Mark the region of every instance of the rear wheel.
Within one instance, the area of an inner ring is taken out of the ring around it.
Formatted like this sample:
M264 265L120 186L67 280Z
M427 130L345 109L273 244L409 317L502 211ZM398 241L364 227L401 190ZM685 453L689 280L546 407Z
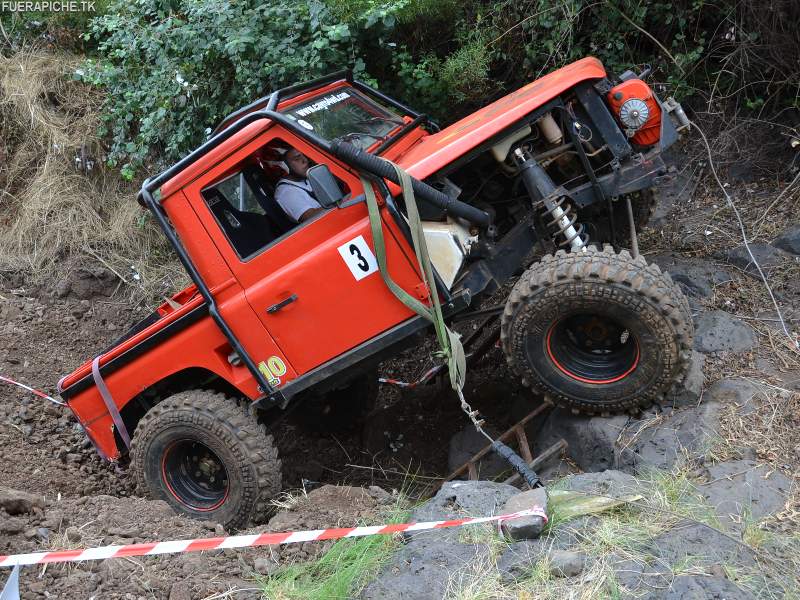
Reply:
M197 518L215 521L232 528L240 528L266 515L269 499L281 491L281 464L271 437L249 411L249 406L240 406L237 401L220 393L204 390L190 390L171 396L151 409L138 424L132 442L132 466L140 486L149 491L152 497L166 501L178 512Z
M691 353L692 325L688 304L680 289L655 265L648 265L642 256L634 260L626 250L616 254L610 246L601 250L593 248L570 254L561 251L533 265L516 284L507 302L502 321L502 344L509 363L527 384L551 395L555 402L576 412L599 414L640 409L661 398L677 383L683 381Z

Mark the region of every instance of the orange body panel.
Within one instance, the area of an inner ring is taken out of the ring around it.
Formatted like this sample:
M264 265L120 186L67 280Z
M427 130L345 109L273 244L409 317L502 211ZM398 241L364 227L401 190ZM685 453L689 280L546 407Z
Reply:
M451 162L512 125L540 106L582 81L606 77L606 72L601 62L594 57L587 57L551 73L519 89L470 115L437 133L426 137L395 161L415 177L423 179L436 172Z
M178 173L160 188L162 205L176 233L217 303L218 310L255 363L267 365L273 360L283 368L270 382L279 387L412 317L413 313L391 294L377 269L361 274L348 261L347 249L357 242L375 255L365 202L329 209L266 246L245 261L239 258L202 196L202 190L237 170L276 137L292 145L316 162L326 164L355 197L364 192L358 175L347 166L266 119L252 123ZM145 390L173 374L192 368L205 369L233 385L245 396L254 400L263 395L248 369L230 364L231 345L209 315L149 346L145 346L153 335L204 304L193 285L175 296L179 309L166 302L158 310L161 319L100 357L101 366L131 350L143 350L132 361L103 377L119 409ZM605 71L598 60L589 57L541 78L432 136L419 127L385 153L418 177L423 179L510 126L540 106L581 81L605 77ZM114 439L111 419L94 385L69 397L68 403L102 453L113 460L121 455ZM381 209L391 277L407 291L420 298L421 280L412 248L395 222L386 204ZM89 360L63 381L65 389L92 374ZM265 309L295 294L298 299L272 315ZM306 93L280 104L281 108L306 100ZM342 87L342 81L314 90L315 94Z

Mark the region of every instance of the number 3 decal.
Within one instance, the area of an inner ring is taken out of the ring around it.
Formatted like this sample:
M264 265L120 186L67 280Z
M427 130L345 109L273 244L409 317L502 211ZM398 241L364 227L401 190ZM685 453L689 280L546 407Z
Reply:
M354 244L350 244L348 249L353 256L357 257L358 261L357 265L362 271L367 272L369 271L369 266L368 262L361 253L358 247Z
M378 270L377 261L373 253L367 244L363 236L359 236L338 247L339 252L347 266L356 280L359 281L365 277Z

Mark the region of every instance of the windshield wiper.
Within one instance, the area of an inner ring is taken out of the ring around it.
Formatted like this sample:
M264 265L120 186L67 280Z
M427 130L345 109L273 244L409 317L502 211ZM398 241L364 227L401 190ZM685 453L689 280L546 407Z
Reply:
M367 132L349 132L338 137L334 139L345 141L349 141L354 139L358 139L362 137L370 137L376 140L381 142L386 141L388 136L384 135L383 136L377 135Z

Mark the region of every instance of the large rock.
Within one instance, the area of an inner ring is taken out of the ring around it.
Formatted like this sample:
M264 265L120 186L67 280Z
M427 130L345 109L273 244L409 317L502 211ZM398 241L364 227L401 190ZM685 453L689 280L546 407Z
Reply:
M711 599L728 600L756 600L756 596L725 577L711 577L704 575L681 575L676 577L671 581L664 600L707 600Z
M709 566L717 564L729 564L733 566L747 566L754 565L755 561L752 551L746 546L739 543L734 539L714 529L703 524L691 521L687 521L678 523L670 529L654 538L647 544L649 553L665 565L676 565L691 559L699 566Z
M774 246L795 255L800 255L800 225L794 225L786 230L772 242Z
M412 517L414 521L428 521L454 519L466 516L489 516L497 514L502 514L500 510L512 496L519 494L519 489L507 484L484 481L452 481L444 483L435 496L413 512Z
M364 589L359 598L366 600L405 600L411 598L422 600L440 600L444 597L449 584L460 572L469 577L469 565L479 561L484 562L488 560L489 548L484 545L465 544L419 543L405 546L395 553L387 568L383 570L379 576Z
M489 558L490 549L488 544L463 543L461 528L451 528L431 531L422 531L406 535L406 542L395 554L376 579L365 588L360 597L369 600L399 600L409 598L438 600L443 597L450 581L472 564L484 564ZM469 516L487 516L498 514L507 501L520 491L512 486L499 483L480 481L458 481L445 483L436 495L413 513L411 520L418 521L445 520Z
M715 287L732 280L729 273L713 263L700 259L682 257L672 254L659 254L649 258L649 261L659 265L663 270L668 272L672 279L680 285L687 294L699 297L710 297L714 292Z
M620 587L624 590L622 597L657 599L680 597L673 595L681 589L692 598L702 599L711 598L720 600L730 596L705 595L691 595L695 589L693 583L685 582L676 585L675 567L682 564L690 564L692 568L712 572L722 564L738 567L751 568L755 565L753 554L747 547L734 539L702 524L689 521L675 523L672 528L649 540L640 542L636 558L632 558L630 552L610 555L607 560ZM750 596L733 595L729 598L749 598ZM704 580L713 579L707 575L697 575ZM712 584L708 591L717 590Z
M716 402L707 401L694 407L664 411L661 415L651 415L647 418L633 421L626 430L615 450L615 465L625 471L642 473L654 468L669 470L687 455L704 453L717 440L719 433L719 415L720 405Z
M551 553L549 557L550 567L550 574L554 577L572 577L578 575L583 571L587 558L585 554L570 551L556 550Z
M762 389L754 383L746 379L728 378L719 380L710 386L705 392L705 396L708 401L717 402L723 406L735 405L738 409L739 414L744 415L752 414L759 406L761 401L764 397Z
M748 521L757 521L764 517L782 509L786 503L792 483L789 478L765 465L748 460L741 460L722 463L708 467L709 482L697 487L705 499L715 510L721 522L732 529L743 529Z
M0 508L10 515L16 515L33 512L33 507L44 508L44 500L40 497L26 492L4 487L0 487Z
M516 541L538 538L546 523L546 518L538 515L530 515L502 522L501 527L503 533L508 539ZM511 497L504 505L503 513L508 514L535 508L540 508L547 514L547 490L541 487L519 493Z
M475 429L474 425L469 424L451 438L449 447L448 460L448 470L453 473L487 445L487 439ZM488 480L494 479L504 472L509 470L510 466L503 457L494 452L490 452L477 463L478 478Z
M777 267L782 265L792 258L789 254L780 249L770 245L758 243L754 244L750 243L749 248L762 270L766 273ZM754 273L758 272L745 246L740 246L728 252L727 257L730 263L742 269L747 272Z
M693 350L688 371L684 382L673 390L669 396L669 400L674 407L696 405L702 396L704 380L704 375L705 355Z
M627 495L634 494L641 490L641 486L635 477L627 473L615 470L608 470L601 472L586 473L569 476L563 482L564 489L614 498L619 498Z
M597 417L572 414L568 409L556 408L548 416L540 431L535 437L534 451L541 452L562 438L568 443L567 453L582 470L590 472L600 471L614 467L614 445L630 418L624 414L610 417Z
M751 328L740 320L723 311L713 311L701 315L696 321L694 342L696 350L706 353L723 351L734 352L740 352L749 350L757 345L756 335Z

